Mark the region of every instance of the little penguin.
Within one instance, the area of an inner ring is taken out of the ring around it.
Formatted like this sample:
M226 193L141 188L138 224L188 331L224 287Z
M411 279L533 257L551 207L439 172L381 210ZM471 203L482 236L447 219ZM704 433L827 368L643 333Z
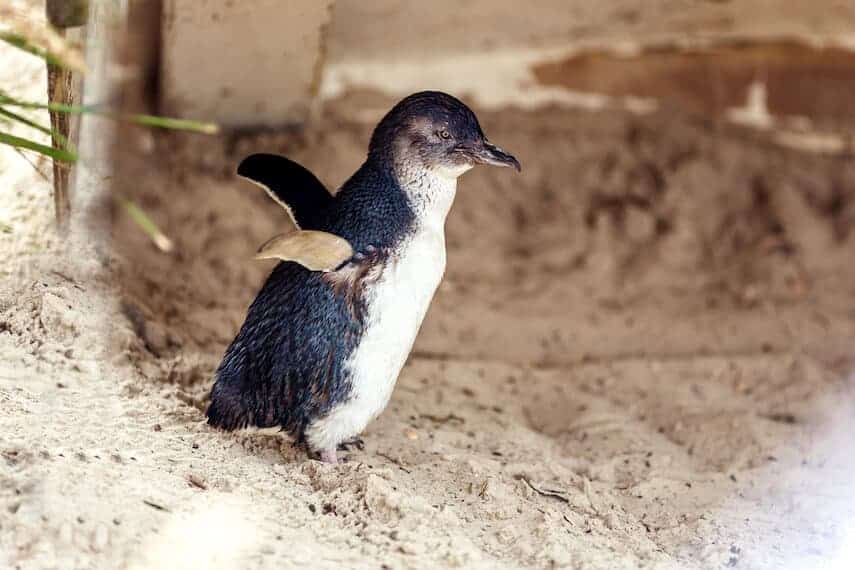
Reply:
M216 371L207 416L209 425L228 430L250 427L279 428L326 462L337 463L337 446L357 436L386 406L433 296L443 276L446 264L445 221L455 196L458 177L479 163L521 169L518 159L487 140L473 111L457 98L442 92L425 90L402 99L380 120L370 139L367 159L334 195L309 171L286 157L254 153L240 163L237 174L263 187L289 214L298 230L265 242L256 257L281 259L249 308L243 324Z

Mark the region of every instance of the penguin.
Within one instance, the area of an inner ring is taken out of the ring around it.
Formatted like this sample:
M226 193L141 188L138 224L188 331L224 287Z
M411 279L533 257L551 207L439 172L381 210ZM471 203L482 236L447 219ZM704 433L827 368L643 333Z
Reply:
M238 175L260 186L288 212L297 230L274 238L261 246L256 259L280 259L249 308L244 322L216 370L207 413L208 424L220 429L279 428L325 462L336 463L338 446L357 436L386 407L446 266L445 221L454 200L459 176L480 164L522 169L517 158L487 140L473 111L459 99L439 91L423 91L402 99L380 120L371 137L366 160L334 195L311 172L285 157L255 153L239 163Z

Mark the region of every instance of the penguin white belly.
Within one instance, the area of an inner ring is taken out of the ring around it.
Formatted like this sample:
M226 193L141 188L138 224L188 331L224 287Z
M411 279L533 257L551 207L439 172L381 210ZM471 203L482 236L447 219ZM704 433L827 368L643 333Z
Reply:
M379 279L364 292L367 305L364 334L347 363L352 387L350 398L323 417L311 423L306 431L306 440L312 448L320 450L334 448L339 443L360 433L370 421L386 407L401 369L406 361L433 296L445 270L446 258L444 224L440 222L420 229L407 239L389 258Z

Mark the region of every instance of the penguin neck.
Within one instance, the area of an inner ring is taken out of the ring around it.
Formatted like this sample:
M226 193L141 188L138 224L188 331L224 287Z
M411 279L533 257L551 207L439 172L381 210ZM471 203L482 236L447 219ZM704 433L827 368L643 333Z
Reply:
M343 186L337 194L332 208L327 212L320 229L336 234L348 240L358 252L369 246L393 248L407 236L425 230L434 233L444 233L445 220L453 202L456 191L456 177L444 172L408 164L374 160L370 157Z
M442 230L456 194L458 172L452 172L439 168L429 168L407 161L401 161L394 164L393 171L396 179L401 190L406 196L414 215L414 221L417 227L421 227Z

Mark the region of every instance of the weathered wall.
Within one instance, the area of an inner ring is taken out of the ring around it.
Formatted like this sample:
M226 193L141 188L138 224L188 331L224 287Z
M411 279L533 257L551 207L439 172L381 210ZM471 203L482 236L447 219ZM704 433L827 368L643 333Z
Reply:
M255 0L251 2L236 0L164 0L162 29L162 106L166 112L192 118L215 120L226 126L280 125L302 121L307 117L319 77L323 29L329 21L331 0Z
M522 3L515 0L438 0L431 2L411 2L404 0L336 0L330 38L330 60L430 57L438 54L509 48L562 48L570 46L609 46L699 37L710 38L788 36L819 38L849 36L855 43L855 2L847 0L532 0Z
M395 98L420 89L444 89L464 97L482 109L515 106L529 109L557 103L596 108L611 106L643 110L675 108L709 117L723 117L762 127L833 130L853 123L849 94L855 89L855 2L848 0L611 0L537 0L524 4L507 0L442 1L427 3L381 0L368 3L355 0L338 0L335 4L323 90L324 96L332 98L359 89L379 90ZM840 149L839 142L830 142L829 149Z
M565 62L571 53L588 50L634 54L645 46L679 45L738 40L799 40L820 45L855 46L855 3L851 0L625 0L535 0L522 5L515 0L439 0L419 3L400 0L336 0L306 1L164 0L162 98L168 111L179 115L217 120L228 126L275 126L304 121L318 92L320 72L324 68L323 94L334 97L353 87L379 88L395 95L426 87L444 89L473 98L481 106L532 105L555 101L590 102L578 93L601 92L611 96L669 97L673 85L678 100L685 99L679 86L685 82L685 68L697 66L697 60L657 58L654 73L642 65L633 76L651 77L658 85L628 86L624 79L634 63L606 61L602 72L571 63L552 73L535 73L540 64ZM755 79L763 79L764 62L751 53L749 60L729 64L724 93L712 105L725 108L745 99L747 86ZM702 82L707 87L717 75L718 63L702 61ZM547 87L538 91L506 96L522 84ZM689 101L689 109L710 107L710 102ZM781 82L802 81L784 73ZM673 75L668 64L672 61L681 68ZM776 65L787 64L776 54ZM620 77L608 76L615 69ZM814 101L815 92L805 96Z

